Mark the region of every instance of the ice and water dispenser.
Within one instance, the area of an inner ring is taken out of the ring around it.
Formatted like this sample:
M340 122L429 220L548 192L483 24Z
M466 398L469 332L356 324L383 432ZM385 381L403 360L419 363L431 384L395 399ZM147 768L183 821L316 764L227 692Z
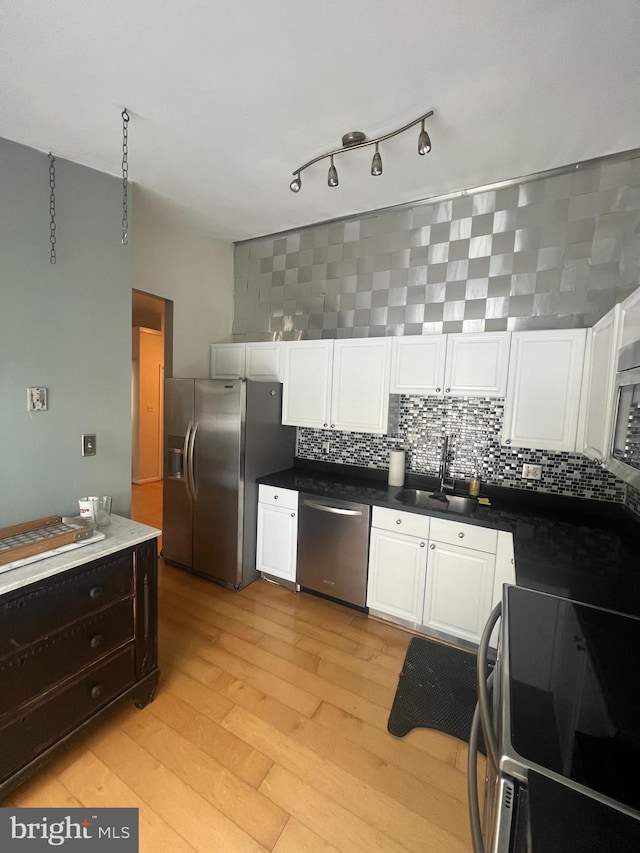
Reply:
M182 479L184 476L184 436L168 435L167 458L167 476L176 479Z

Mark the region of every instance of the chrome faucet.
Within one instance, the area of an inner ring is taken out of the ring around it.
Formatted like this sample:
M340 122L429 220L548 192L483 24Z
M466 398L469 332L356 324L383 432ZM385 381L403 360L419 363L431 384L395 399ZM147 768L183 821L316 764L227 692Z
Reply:
M449 446L449 435L444 435L439 468L439 490L441 494L447 491L453 491L455 487L455 478L448 478Z

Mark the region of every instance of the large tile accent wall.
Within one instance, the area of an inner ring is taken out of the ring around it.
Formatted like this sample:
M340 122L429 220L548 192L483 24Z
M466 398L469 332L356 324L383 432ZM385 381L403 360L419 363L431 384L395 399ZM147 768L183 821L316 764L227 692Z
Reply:
M383 469L388 469L390 449L404 449L406 453L406 470L411 473L433 475L438 474L443 435L450 435L450 458L449 475L467 481L477 469L483 483L563 495L619 502L625 501L625 486L620 480L583 455L508 448L500 444L504 407L504 399L423 397L401 395L399 429L396 435L375 436L359 433L342 433L329 430L298 429L298 456L308 459ZM523 463L540 464L543 477L539 480L524 480L521 475ZM323 444L329 441L329 453L323 453Z
M468 194L445 201L415 205L239 243L235 248L235 267L233 336L238 341L397 335L577 327L590 326L637 287L640 276L640 158L589 164L549 177L541 177L501 189Z
M553 175L542 175L496 190L472 192L438 203L419 203L240 243L235 246L233 338L237 341L286 340L583 327L591 325L637 288L640 277L640 157L629 157L585 164ZM298 429L298 456L386 469L390 448L405 447L410 471L433 474L437 471L440 445L445 431L453 436L453 475L467 479L478 461L484 482L572 495L622 501L638 512L639 495L582 455L510 450L499 443L504 401L402 397L400 432L380 438L359 434ZM519 472L524 461L543 465L541 481L522 480ZM330 454L322 454L322 441L330 440Z

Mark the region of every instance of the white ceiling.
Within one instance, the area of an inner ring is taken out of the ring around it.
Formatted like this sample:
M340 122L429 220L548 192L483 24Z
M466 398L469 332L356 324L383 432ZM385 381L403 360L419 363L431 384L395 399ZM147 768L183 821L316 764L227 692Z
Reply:
M17 0L0 0L0 136L112 174L120 172L121 109L129 109L129 175L145 192L182 211L190 225L220 239L239 240L520 176L640 146L640 6L637 0L323 0ZM381 146L385 172L378 179L370 176L371 147L336 157L340 187L327 187L327 160L303 172L303 188L297 195L288 190L293 170L315 156L339 146L344 132L361 129L370 137L389 132L432 108L436 114L427 122L434 150L426 157L417 156L417 127Z

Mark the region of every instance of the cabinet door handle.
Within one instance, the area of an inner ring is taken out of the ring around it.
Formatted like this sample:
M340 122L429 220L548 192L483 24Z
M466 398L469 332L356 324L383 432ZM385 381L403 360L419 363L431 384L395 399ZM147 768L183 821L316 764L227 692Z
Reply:
M460 532L457 537L461 539L464 538L464 532Z
M332 423L331 426L332 429L335 428L335 424Z
M295 518L295 514L293 511L291 514L292 519L293 518Z
M423 548L425 547L425 543L424 542L420 542L420 547Z
M396 524L399 525L403 522L402 521L401 519L396 519Z
M323 426L325 428L329 427L328 426L328 423L324 423Z
M436 548L434 547L436 547L434 543L431 543L429 546L429 548L432 550Z
M90 589L89 594L90 598L94 600L98 599L101 596L103 591L101 586L95 586Z
M506 439L505 442L507 444L511 444L512 439Z
M445 391L445 393L450 393L451 388L450 390L450 388L446 388Z
M97 635L92 636L90 642L90 646L94 649L98 649L102 644L104 639L103 635L95 634Z
M102 685L96 684L91 688L90 695L93 700L98 699L102 696L103 690Z
M436 389L435 389L437 393L441 392L442 389L440 387L436 387Z

